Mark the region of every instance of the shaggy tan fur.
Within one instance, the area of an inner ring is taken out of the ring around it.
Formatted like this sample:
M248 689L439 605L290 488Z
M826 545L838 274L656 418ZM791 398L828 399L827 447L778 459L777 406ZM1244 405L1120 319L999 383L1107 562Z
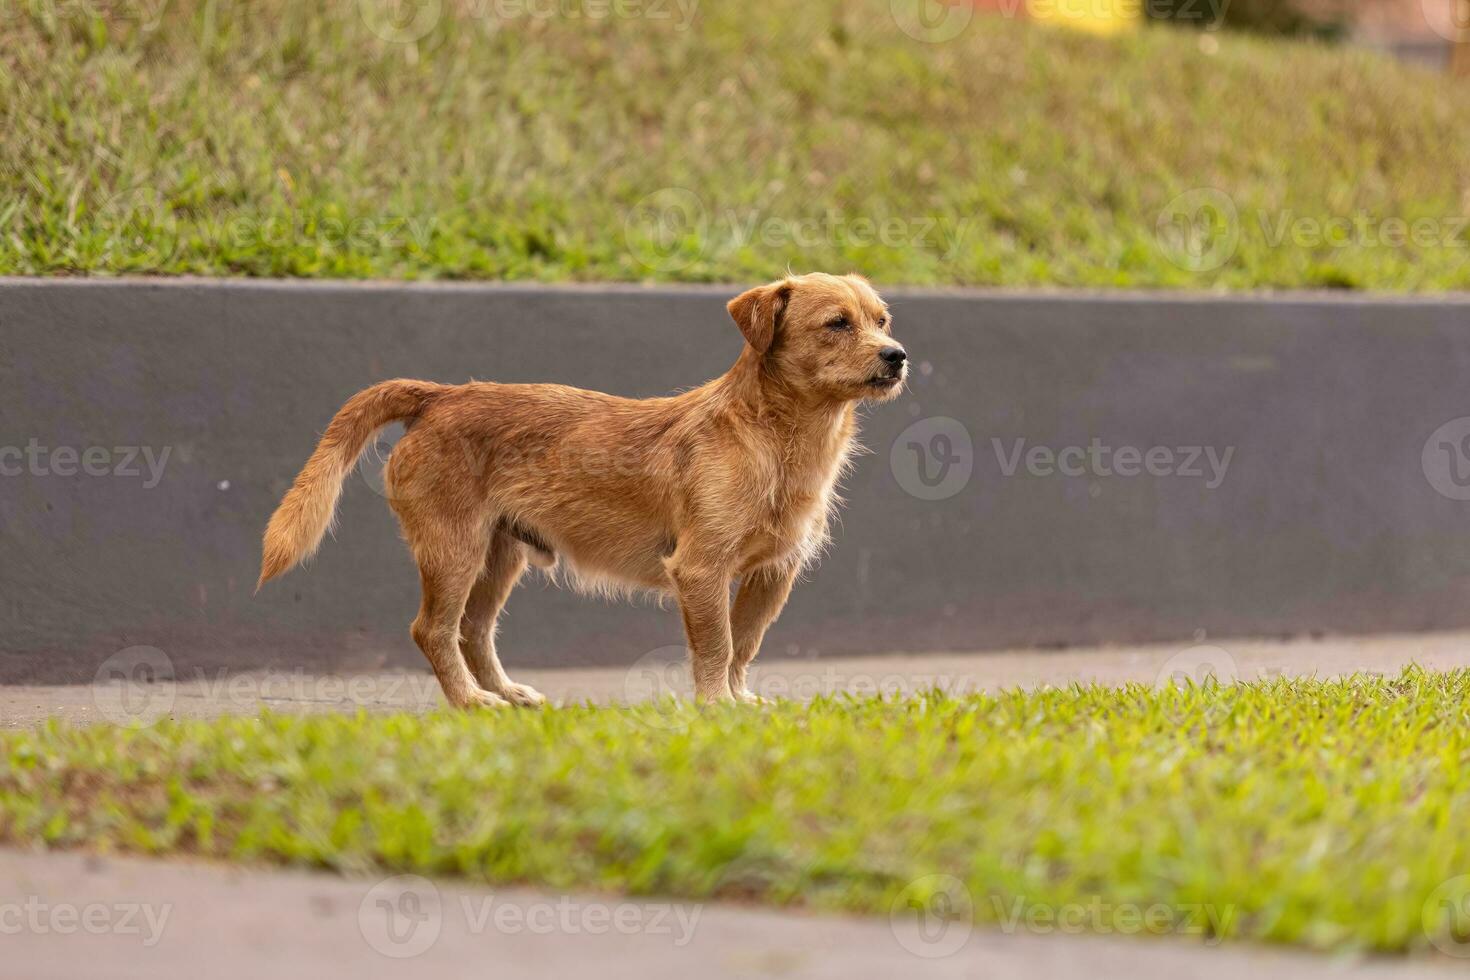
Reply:
M885 303L862 277L810 274L751 289L727 304L747 343L735 365L719 378L678 396L635 400L553 384L438 384L408 380L385 381L353 396L335 416L265 532L261 585L313 554L331 523L343 482L376 429L399 419L408 427L388 461L385 485L422 575L422 604L411 630L453 706L538 704L540 693L509 681L495 653L494 628L498 612L528 564L563 567L578 588L613 592L649 590L676 598L684 618L697 698L756 700L746 687L746 670L799 573L823 549L838 479L854 444L856 403L896 397L906 376L905 353L890 336L891 321Z

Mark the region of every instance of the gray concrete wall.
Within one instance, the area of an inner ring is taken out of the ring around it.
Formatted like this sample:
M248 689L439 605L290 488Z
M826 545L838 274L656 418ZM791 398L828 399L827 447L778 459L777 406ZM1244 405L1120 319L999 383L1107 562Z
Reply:
M891 292L898 332L919 368L902 400L870 410L835 545L766 640L766 657L1072 644L1337 631L1413 630L1470 626L1470 427L1470 363L1470 301L1313 298L1233 298ZM722 310L731 289L564 288L229 282L7 281L0 296L0 679L88 680L101 660L129 645L159 646L179 665L350 667L418 662L406 629L416 607L416 576L367 467L349 481L336 534L313 564L253 595L261 528L333 413L353 391L382 378L553 380L637 397L663 393L714 377L736 357L741 340ZM512 599L501 642L509 664L624 664L682 638L674 610L603 604L528 581Z

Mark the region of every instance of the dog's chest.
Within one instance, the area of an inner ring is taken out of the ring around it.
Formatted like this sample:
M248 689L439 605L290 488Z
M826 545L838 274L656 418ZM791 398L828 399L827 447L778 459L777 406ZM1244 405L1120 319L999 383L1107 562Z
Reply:
M812 560L828 540L828 516L835 502L835 487L845 455L839 452L818 460L802 460L800 465L783 468L758 510L758 516L744 552L746 566L793 562L801 566Z

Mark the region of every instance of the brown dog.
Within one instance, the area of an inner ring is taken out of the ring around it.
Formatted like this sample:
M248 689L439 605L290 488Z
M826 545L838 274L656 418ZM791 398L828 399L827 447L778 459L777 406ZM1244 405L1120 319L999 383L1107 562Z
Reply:
M494 651L494 625L500 609L528 563L550 568L562 559L575 586L613 592L648 590L676 597L683 615L698 699L756 701L746 687L746 670L799 573L823 548L837 481L854 446L856 403L895 398L906 376L906 352L890 336L891 321L884 303L864 278L811 274L748 290L727 305L748 343L730 372L676 397L633 400L559 385L474 383L454 386L407 380L386 381L354 395L335 416L265 532L261 585L314 553L332 520L343 482L376 429L399 419L409 428L389 458L384 484L421 572L423 597L411 634L430 662L449 702L457 707L542 703L538 691L509 681Z

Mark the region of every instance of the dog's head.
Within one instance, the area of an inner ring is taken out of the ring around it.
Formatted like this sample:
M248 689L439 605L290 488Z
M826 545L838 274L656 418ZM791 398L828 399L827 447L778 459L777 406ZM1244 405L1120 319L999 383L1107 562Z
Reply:
M856 275L838 276L814 273L785 279L749 290L729 302L727 308L751 347L783 384L823 397L845 401L868 399L885 401L898 396L907 374L907 352L891 335L892 319L885 304L866 279Z

